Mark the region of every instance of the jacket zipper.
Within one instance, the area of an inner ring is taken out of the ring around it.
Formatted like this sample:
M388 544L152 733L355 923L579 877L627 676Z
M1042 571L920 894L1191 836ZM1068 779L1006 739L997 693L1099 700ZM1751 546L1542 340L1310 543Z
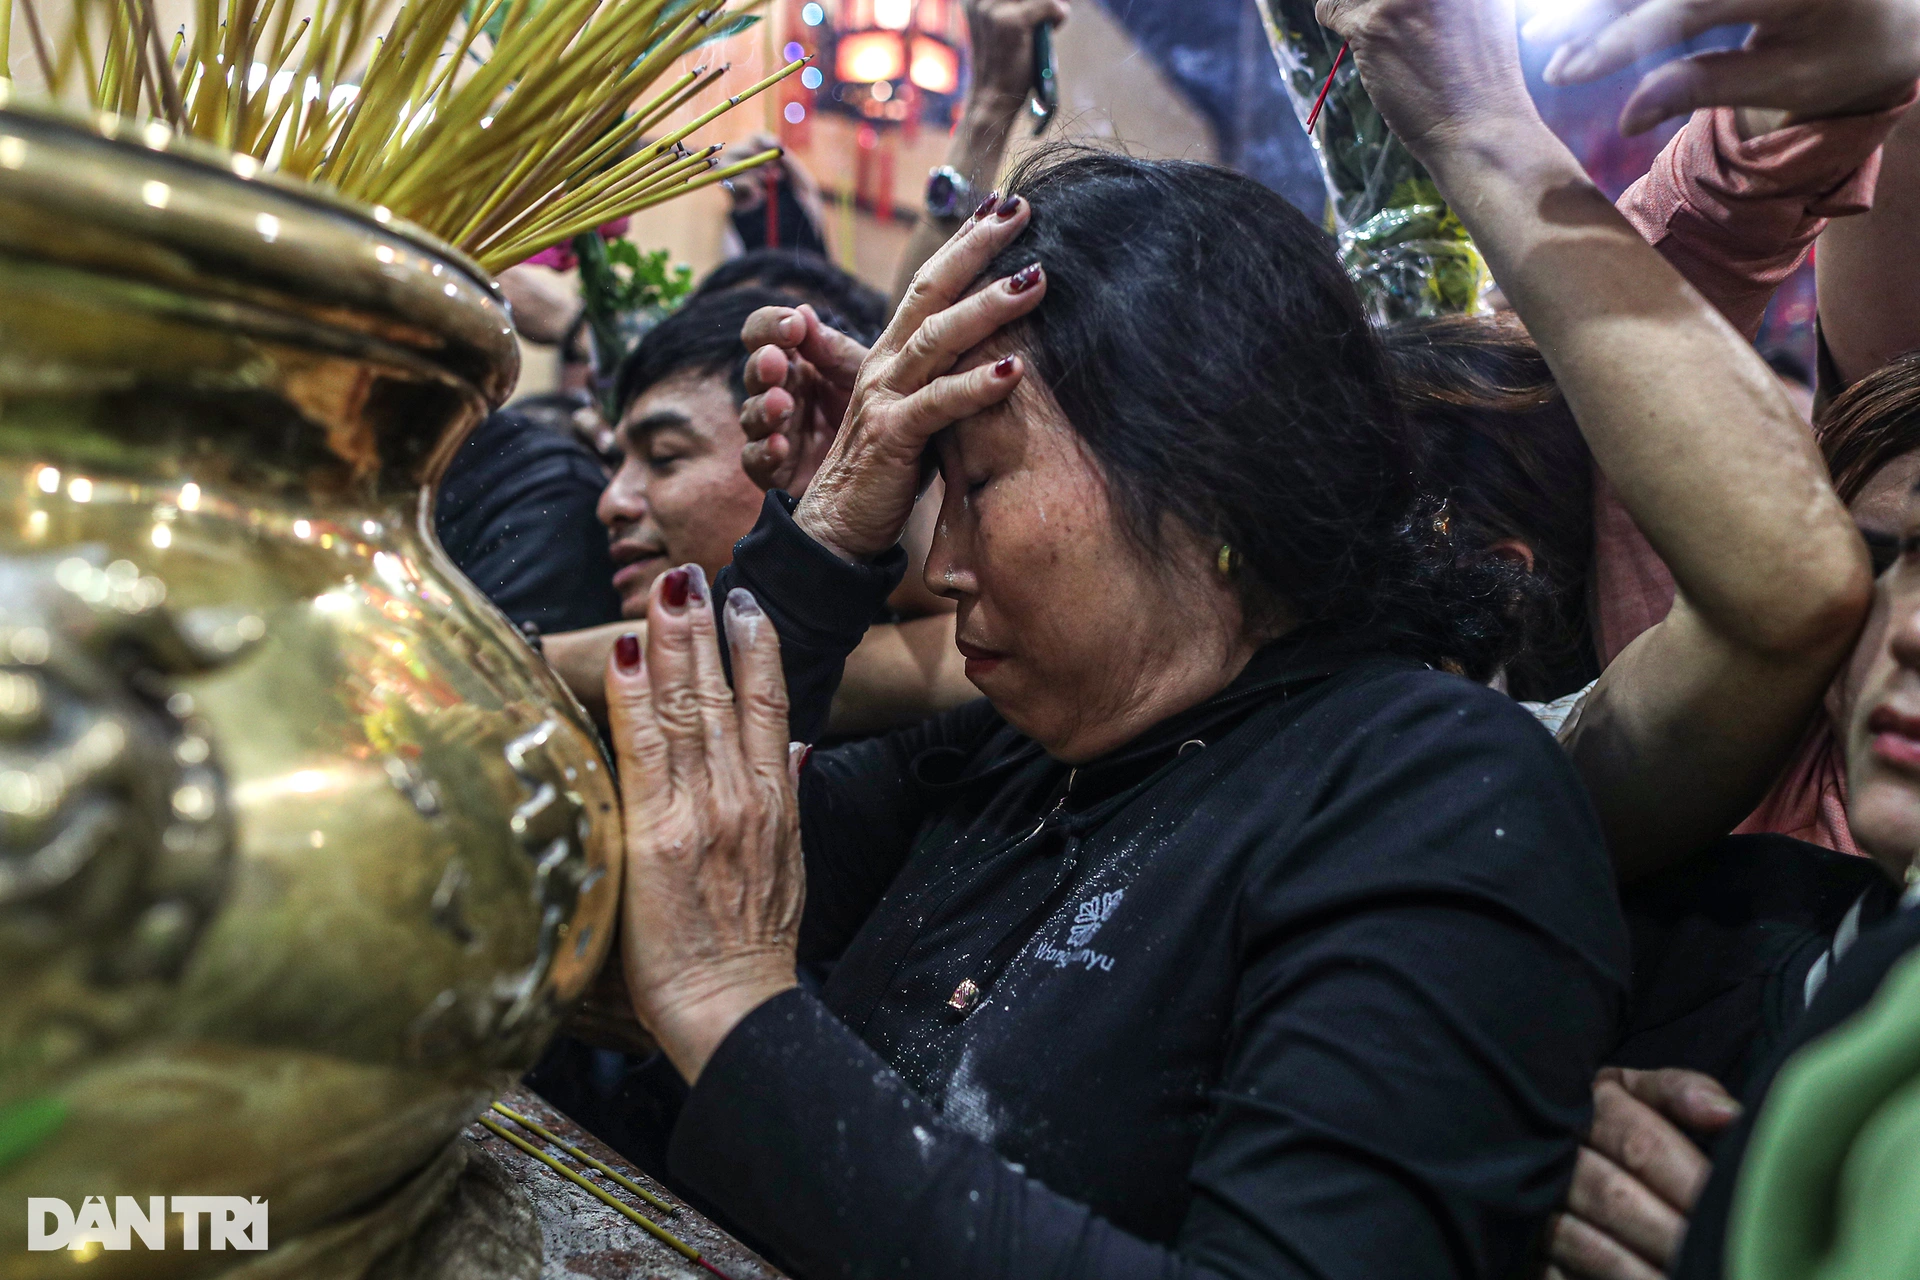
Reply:
M975 975L962 979L946 1002L947 1008L965 1017L978 1005L983 995L1014 957L1070 892L1077 867L1078 839L1070 837L1055 886L1038 905L990 951ZM1016 850L1041 836L1045 829L1063 816L1077 773L1077 767L1070 770L1065 787L1053 806L1015 846Z

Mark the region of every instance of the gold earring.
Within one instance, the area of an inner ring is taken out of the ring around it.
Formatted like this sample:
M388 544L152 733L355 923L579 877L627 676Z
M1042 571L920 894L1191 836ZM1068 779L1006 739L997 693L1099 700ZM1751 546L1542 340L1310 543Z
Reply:
M1237 554L1229 544L1224 544L1220 547L1216 560L1216 569L1222 577L1232 577L1237 563Z

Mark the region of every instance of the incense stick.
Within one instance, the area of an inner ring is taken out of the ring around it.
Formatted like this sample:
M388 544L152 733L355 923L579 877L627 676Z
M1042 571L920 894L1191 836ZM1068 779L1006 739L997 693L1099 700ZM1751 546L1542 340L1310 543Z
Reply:
M1349 44L1344 42L1337 54L1324 83L1309 113L1304 130L1311 135L1334 82L1337 72L1349 50Z
M662 1228L581 1175L489 1118L482 1115L477 1122L491 1132L542 1163L623 1215L687 1259L728 1280L724 1273L705 1259L698 1249Z
M533 1120L496 1102L492 1106L492 1110L526 1129L571 1157L603 1174L627 1190L668 1215L679 1212L676 1207L575 1146L567 1143Z
M315 0L312 13L295 21L294 0L194 0L194 18L165 50L152 0L74 0L57 49L50 47L32 0L19 0L51 95L84 97L100 111L166 120L174 129L252 157L264 167L331 187L351 198L384 207L499 269L565 238L591 213L602 223L705 185L681 140L804 66L798 59L629 156L644 134L693 100L727 70L678 72L674 64L718 32L733 31L767 0L717 0L692 11L671 0L477 0L394 0Z

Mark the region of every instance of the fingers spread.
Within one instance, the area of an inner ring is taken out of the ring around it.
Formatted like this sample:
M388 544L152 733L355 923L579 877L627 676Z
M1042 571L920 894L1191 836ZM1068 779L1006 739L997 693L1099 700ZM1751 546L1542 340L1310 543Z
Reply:
M995 207L972 217L919 269L875 349L899 352L927 318L955 302L998 252L1008 244L1027 226L1031 208L1025 199L1010 197L999 201Z
M1584 0L1568 5L1545 6L1522 26L1522 39L1531 43L1558 44L1591 35L1634 10L1644 0Z
M917 331L910 336L899 357L889 365L887 383L900 393L909 393L950 369L960 358L998 330L1034 309L1046 293L1044 268L1037 261L927 318Z
M1786 51L1741 49L1705 52L1664 64L1642 79L1622 109L1619 128L1627 137L1646 131L1664 120L1706 106L1772 107L1791 101L1790 93L1804 67Z
M1551 1261L1569 1275L1588 1280L1662 1280L1661 1273L1624 1246L1572 1213L1556 1214L1550 1223L1549 1254Z
M921 448L934 435L954 423L1004 400L1011 394L1024 372L1024 362L1018 356L1007 356L995 362L979 365L964 372L940 377L901 401L897 407L897 423L903 434Z
M630 632L618 637L608 658L605 675L605 691L611 734L616 754L623 802L630 822L644 815L650 807L664 801L670 789L667 745L656 717L648 674L641 658L641 646L637 636Z
M1592 1148L1581 1148L1567 1200L1568 1211L1663 1270L1676 1253L1687 1220L1637 1178Z
M788 767L790 751L787 696L778 634L749 591L733 589L725 602L727 637L732 656L740 745L749 769L762 778L778 778Z
M1595 1112L1589 1145L1645 1186L1679 1214L1689 1212L1711 1168L1699 1148L1667 1118L1611 1080L1602 1080L1595 1088Z
M1603 77L1726 21L1721 0L1650 0L1603 27L1564 59L1558 58L1550 84L1581 83Z

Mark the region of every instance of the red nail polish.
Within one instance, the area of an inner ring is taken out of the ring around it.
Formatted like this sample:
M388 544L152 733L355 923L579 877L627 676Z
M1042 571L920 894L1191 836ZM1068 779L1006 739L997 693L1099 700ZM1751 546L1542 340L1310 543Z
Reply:
M1025 266L1008 279L1008 288L1011 293L1018 294L1027 291L1040 280L1042 272L1041 264L1036 262Z
M676 609L684 608L687 602L689 591L689 575L685 569L673 569L664 576L662 587L662 601L666 606Z
M999 201L999 194L997 190L990 192L976 209L973 216L976 221L985 218L995 207Z
M996 376L1004 378L1012 375L1014 368L1015 360L1013 356L1006 356L997 361L993 370Z
M617 637L614 648L615 663L622 672L631 673L638 669L642 657L637 633L627 632Z
M813 745L809 744L802 750L796 772L802 771L805 767L814 751Z
M996 213L997 218L1004 220L1011 219L1018 211L1022 199L1017 196L1009 196L1001 201Z

